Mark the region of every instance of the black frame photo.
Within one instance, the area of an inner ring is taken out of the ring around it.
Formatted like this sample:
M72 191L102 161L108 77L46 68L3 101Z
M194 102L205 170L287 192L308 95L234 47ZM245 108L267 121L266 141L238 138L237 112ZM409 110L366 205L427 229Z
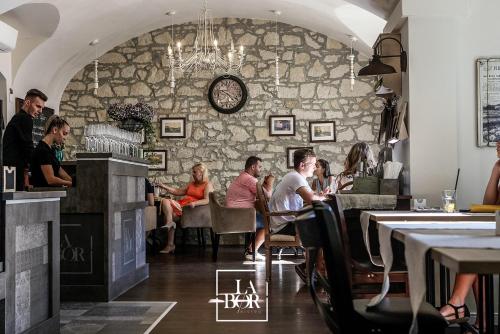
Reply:
M186 138L186 118L182 117L178 118L160 118L160 138Z
M287 157L286 155L287 163L287 168L294 168L293 159L293 154L296 150L301 149L309 149L313 150L313 147L287 147Z
M269 116L269 136L295 136L296 131L295 130L295 115L284 115L280 116Z
M336 125L335 121L316 121L314 122L309 122L309 128L310 142L336 142Z
M148 157L154 154L160 157L160 162L155 164L151 164L149 167L149 170L167 171L167 151L165 150L144 150L143 153L143 159L150 161Z

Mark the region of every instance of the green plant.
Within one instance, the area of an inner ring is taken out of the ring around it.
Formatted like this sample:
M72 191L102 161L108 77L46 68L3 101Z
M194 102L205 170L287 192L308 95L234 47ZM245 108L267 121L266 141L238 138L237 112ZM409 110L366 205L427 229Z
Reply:
M149 122L144 122L144 128L146 140L148 147L154 147L156 142L156 135L155 130L151 121L147 121Z

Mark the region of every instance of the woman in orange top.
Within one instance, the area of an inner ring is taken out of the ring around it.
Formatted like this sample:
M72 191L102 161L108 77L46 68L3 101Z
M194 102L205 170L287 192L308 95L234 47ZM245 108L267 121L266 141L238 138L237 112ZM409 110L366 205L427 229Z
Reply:
M161 208L165 218L165 227L168 228L168 239L166 248L161 252L168 253L173 253L175 249L174 239L175 235L175 229L176 225L174 221L175 220L182 215L182 207L189 206L193 208L200 205L206 205L209 201L209 193L213 191L213 186L208 179L208 168L202 163L197 163L192 168L192 178L190 183L184 188L174 188L160 183L159 186L167 191L167 193L178 196L185 196L177 201L173 199L164 199L161 203Z

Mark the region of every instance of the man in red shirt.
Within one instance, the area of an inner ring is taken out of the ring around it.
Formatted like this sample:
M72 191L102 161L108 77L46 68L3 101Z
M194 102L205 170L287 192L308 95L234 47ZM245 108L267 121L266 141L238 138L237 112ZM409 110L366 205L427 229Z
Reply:
M262 169L262 159L255 156L251 156L246 161L245 166L245 170L241 172L239 176L230 184L226 196L226 206L236 208L251 208L255 207L256 191L256 185ZM264 241L265 233L263 219L262 215L258 211L256 214L256 227L255 248L256 252L255 257L258 260L265 260L265 257L257 251ZM270 198L272 191L272 180L275 178L271 175L269 175L264 178L263 187L264 193L267 198ZM251 243L245 251L245 258L248 260L252 260L253 251L252 246Z

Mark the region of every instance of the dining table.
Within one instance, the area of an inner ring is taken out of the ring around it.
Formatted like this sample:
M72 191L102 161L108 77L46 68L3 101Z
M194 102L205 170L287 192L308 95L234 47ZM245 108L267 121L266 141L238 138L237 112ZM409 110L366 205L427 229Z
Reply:
M441 260L454 271L476 273L487 276L486 283L490 282L491 274L500 273L500 257L496 260L492 258L481 265L481 257L472 263L457 256L464 253L479 254L485 252L500 253L500 238L495 235L494 214L449 213L434 213L363 211L360 216L363 231L365 244L370 255L376 265L384 266L384 280L381 293L370 301L369 306L374 306L383 300L389 289L390 284L388 274L392 266L393 258L391 242L395 239L402 242L405 246L405 258L408 269L411 305L415 316L418 309L425 296L427 287L426 271L426 260L430 254L433 260L437 262ZM380 249L381 260L371 256L368 234L368 226L374 222L377 226ZM491 325L493 320L492 299L490 306L485 310L486 317ZM410 333L417 333L416 322L415 321ZM490 333L494 326L490 325L486 328ZM484 312L480 306L479 313ZM452 259L458 260L453 263ZM485 273L486 268L490 268Z

